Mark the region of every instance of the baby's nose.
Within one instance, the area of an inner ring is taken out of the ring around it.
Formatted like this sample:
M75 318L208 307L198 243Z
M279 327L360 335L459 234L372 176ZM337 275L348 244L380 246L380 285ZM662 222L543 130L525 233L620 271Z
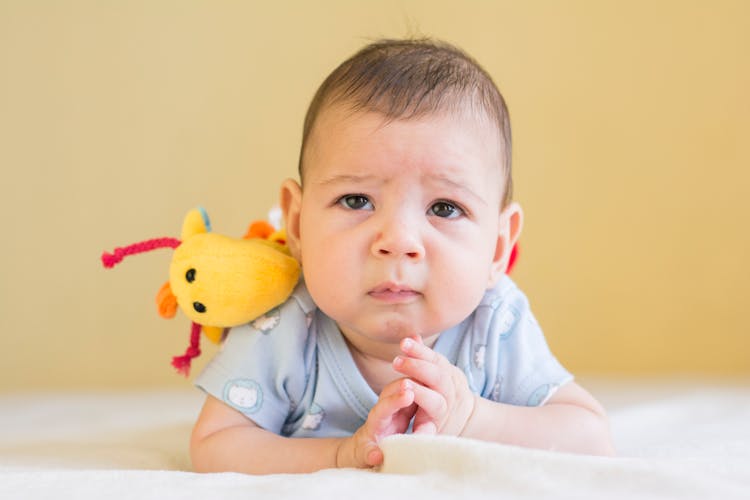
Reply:
M384 225L373 243L371 250L374 255L380 257L400 257L404 256L416 261L424 256L425 251L416 229L408 225L401 221L394 221Z

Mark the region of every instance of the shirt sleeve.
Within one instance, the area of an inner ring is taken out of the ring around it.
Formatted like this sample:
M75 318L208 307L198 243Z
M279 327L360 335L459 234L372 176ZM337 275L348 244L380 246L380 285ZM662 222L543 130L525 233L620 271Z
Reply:
M482 335L474 336L473 354L474 362L484 364L483 386L480 393L482 397L505 403L526 406L539 406L545 404L558 388L572 379L572 375L564 368L550 351L542 331L529 306L527 298L510 279L506 278L486 299L480 306L484 311L477 311L478 327L486 331L483 342Z
M231 329L220 352L216 355L197 378L195 384L207 393L240 411L259 426L274 433L279 434L290 413L294 411L304 392L314 354L314 341L308 331L310 313L305 311L293 296L283 304L248 324Z

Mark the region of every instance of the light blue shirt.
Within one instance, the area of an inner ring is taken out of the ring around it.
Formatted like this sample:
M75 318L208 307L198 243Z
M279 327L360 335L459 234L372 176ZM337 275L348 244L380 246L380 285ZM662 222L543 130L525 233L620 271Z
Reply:
M315 306L304 284L300 282L288 300L283 304L250 323L231 330L221 350L196 380L196 385L244 414L261 427L280 435L296 437L335 437L351 435L363 424L378 397L361 375L335 322ZM485 398L514 405L537 406L545 403L558 387L573 379L552 354L523 294L506 275L493 290L488 290L474 312L458 325L441 333L433 348L465 373L471 390Z

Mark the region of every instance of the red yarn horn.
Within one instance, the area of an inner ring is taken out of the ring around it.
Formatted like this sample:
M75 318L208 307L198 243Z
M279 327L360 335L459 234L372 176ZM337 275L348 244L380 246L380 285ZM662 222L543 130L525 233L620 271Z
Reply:
M164 248L168 247L174 249L178 247L181 243L179 239L167 237L162 238L156 238L132 244L125 247L118 247L114 249L113 253L104 252L101 257L102 262L105 268L111 268L120 263L126 256L133 255L150 251L160 248Z

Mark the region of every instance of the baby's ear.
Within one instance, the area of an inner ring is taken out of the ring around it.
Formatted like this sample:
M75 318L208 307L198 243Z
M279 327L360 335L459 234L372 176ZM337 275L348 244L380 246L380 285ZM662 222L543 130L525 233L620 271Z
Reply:
M495 251L490 271L489 284L489 288L494 287L507 270L512 250L520 236L523 225L523 211L518 203L513 202L500 213L498 232Z
M300 227L300 217L302 198L302 189L298 182L292 179L287 179L282 183L280 195L280 203L286 230L286 243L293 257L301 262Z

